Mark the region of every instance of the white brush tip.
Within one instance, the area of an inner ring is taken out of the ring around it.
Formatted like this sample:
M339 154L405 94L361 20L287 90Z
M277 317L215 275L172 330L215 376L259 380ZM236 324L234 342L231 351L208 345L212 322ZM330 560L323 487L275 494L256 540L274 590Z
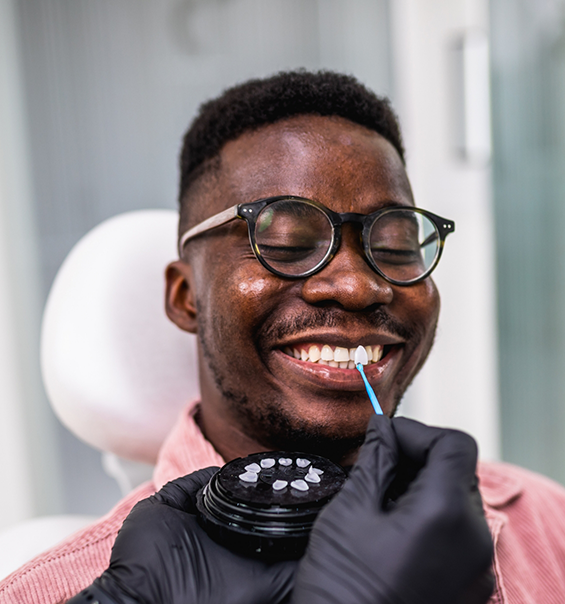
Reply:
M366 350L362 345L358 346L355 352L354 359L355 365L359 364L366 365L368 364L368 358Z

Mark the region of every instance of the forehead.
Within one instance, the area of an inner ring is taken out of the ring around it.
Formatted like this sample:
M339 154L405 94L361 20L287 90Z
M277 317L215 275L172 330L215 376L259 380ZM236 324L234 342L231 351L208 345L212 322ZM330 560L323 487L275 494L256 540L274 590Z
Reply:
M220 168L212 201L214 212L235 204L278 195L293 195L315 199L334 210L368 213L387 203L413 204L411 189L402 161L392 144L379 134L342 118L314 116L300 116L263 127L256 131L246 133L225 145L220 153Z

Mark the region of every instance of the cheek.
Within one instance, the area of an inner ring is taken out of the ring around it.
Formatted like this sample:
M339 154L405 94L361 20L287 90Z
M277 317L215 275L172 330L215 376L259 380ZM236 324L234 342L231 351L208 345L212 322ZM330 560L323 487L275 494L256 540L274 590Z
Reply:
M248 349L254 346L253 334L269 314L272 313L282 298L283 286L275 275L269 275L257 261L244 262L237 266L230 263L220 265L212 263L204 267L202 273L209 276L200 291L204 294L199 298L201 311L209 333L215 333L214 339L221 343L223 349L231 348ZM219 265L227 268L218 268Z
M421 340L425 342L432 338L435 330L439 315L440 305L439 294L434 282L430 279L426 280L414 286L403 288L396 293L395 300L395 305L404 316L404 319L413 326L420 335Z
M433 280L431 278L426 280L423 284L425 287L424 295L426 300L425 306L428 310L430 329L433 334L439 317L440 307L440 299L438 290Z
M262 298L272 287L269 279L265 278L259 278L247 277L245 280L241 281L237 284L238 294L241 298L249 300L258 299Z

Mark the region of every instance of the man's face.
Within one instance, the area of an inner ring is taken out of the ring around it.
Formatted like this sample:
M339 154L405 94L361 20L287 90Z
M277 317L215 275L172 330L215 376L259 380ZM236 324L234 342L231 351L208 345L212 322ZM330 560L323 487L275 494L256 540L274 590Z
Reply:
M391 285L373 271L363 253L358 225L344 224L339 252L321 272L307 278L285 279L268 272L253 256L245 222L238 220L202 235L187 246L184 261L175 263L168 271L168 314L182 329L198 332L203 431L221 451L212 434L244 433L251 442L243 448L307 450L346 462L360 443L373 410L358 371L295 359L294 351L329 348L383 347L383 359L364 368L385 413L392 417L404 391L422 365L432 345L439 309L439 296L431 278L409 287ZM214 181L194 203L197 222L236 204L279 195L290 195L311 198L338 212L372 213L385 205L414 205L403 164L393 146L379 134L340 118L300 116L247 133L225 145L220 154L221 165ZM232 455L254 452L239 450Z

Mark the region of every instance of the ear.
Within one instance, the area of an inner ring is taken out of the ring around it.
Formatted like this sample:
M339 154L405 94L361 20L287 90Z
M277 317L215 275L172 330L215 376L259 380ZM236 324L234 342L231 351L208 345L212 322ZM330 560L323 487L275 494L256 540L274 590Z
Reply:
M167 315L171 321L177 325L180 329L192 333L197 333L197 317L196 302L194 294L191 266L180 259L168 265L165 273L166 281L166 288L165 307Z

